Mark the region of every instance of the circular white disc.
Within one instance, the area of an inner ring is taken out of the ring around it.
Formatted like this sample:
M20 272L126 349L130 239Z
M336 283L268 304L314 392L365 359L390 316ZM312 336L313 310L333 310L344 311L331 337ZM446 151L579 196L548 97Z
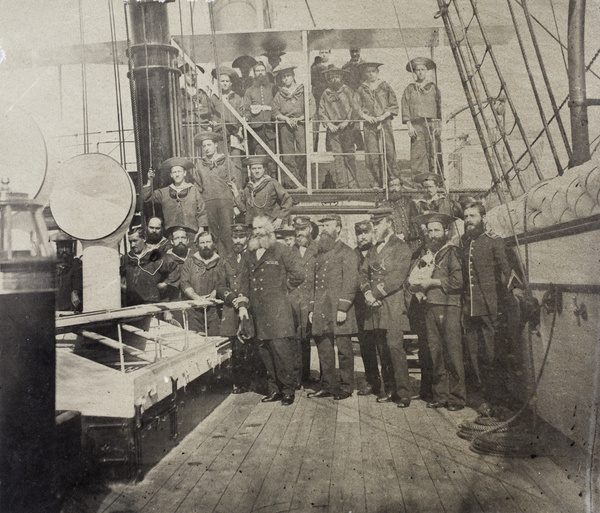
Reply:
M104 154L91 153L77 156L63 163L58 170L50 200L52 214L58 226L65 232L75 238L82 240L99 240L111 235L120 228L127 219L135 199L135 189L128 174L117 161Z
M35 198L42 187L46 175L47 165L47 154L45 140L36 122L26 111L18 107L2 102L0 106L0 142L1 146L0 157L0 180L7 177L10 181L9 185L12 192L25 193L31 198Z

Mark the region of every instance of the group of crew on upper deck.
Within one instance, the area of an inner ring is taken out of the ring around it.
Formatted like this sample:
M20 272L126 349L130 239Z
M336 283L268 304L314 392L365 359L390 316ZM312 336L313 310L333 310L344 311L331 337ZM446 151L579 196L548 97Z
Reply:
M404 195L394 196L396 181L389 202L376 208L352 227L344 227L342 217L335 213L318 216L290 215L291 200L287 191L265 173L265 156L246 157L253 181L228 202L214 191L229 190L218 165L196 167L184 159L169 159L172 184L147 196L161 203L164 219L155 216L147 222L147 231L139 225L128 233L130 247L121 264L125 305L171 300L214 298L224 303L190 311L189 328L203 333L231 338L233 392L263 391L265 402L294 403L296 390L303 386L311 389L308 398L344 400L356 393L404 408L417 398L427 402L427 407L459 410L469 403L485 412L507 399L510 324L505 313L510 303L523 294L517 272L504 241L485 230L486 211L483 204L467 197L461 204L438 192L442 177L432 173L421 174L425 195L406 206ZM421 380L419 393L410 384L405 333L418 334ZM356 380L353 340L358 342L364 368L364 379ZM319 363L319 379L311 365L311 348L316 346ZM188 208L186 202L196 202L204 196L205 209ZM203 140L203 148L210 150L216 141L214 135Z
M355 152L364 151L369 178L362 181L364 185L382 187L384 178L399 175L392 121L399 113L411 139L411 168L413 173L442 172L440 133L441 109L440 90L431 79L435 64L430 58L417 57L409 61L405 69L413 74L414 81L407 86L399 104L396 94L388 82L380 78L381 63L362 60L360 48L351 48L349 61L338 67L330 62L331 50L321 50L310 68L311 91L306 92L302 81L296 78L296 66L281 59L284 52L273 52L255 58L247 55L236 58L230 67L220 66L212 70L212 78L218 87L206 88L198 87L198 67L195 71L187 64L181 68L186 78L186 85L183 89L183 118L187 126L200 132L194 136L195 146L201 147L207 130L218 133L226 145L227 153L234 157L261 154L277 154L287 169L280 175L283 187L306 186L306 115L312 124L313 148L317 152L319 129L325 132L325 149L333 154L333 173L327 173L320 188L360 188ZM266 173L275 177L276 165L271 161ZM241 118L246 120L251 130L245 131L242 127ZM231 165L240 167L240 158L234 158ZM207 157L202 147L202 159Z

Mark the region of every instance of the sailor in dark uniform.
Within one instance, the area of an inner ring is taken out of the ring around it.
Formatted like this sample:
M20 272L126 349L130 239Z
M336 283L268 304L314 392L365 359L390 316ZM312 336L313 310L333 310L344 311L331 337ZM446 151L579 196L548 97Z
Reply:
M409 271L411 259L411 253L407 244L395 235L391 209L381 209L372 215L376 245L369 250L360 270L360 287L365 297L366 303L369 307L365 321L365 331L372 331L371 336L375 341L381 362L385 394L378 399L379 402L395 402L401 409L410 406L411 394L407 361L403 342L404 332L410 330L404 299L404 291L403 286Z
M358 275L358 259L356 253L340 239L342 223L340 215L328 215L319 220L322 226L315 265L315 292L311 316L313 333L317 346L321 368L321 390L307 395L310 397L328 397L333 396L335 400L342 400L352 396L354 388L354 359L351 336L357 332L356 319L354 309L354 299L357 291ZM334 344L338 347L339 370L339 382L335 373L335 355Z
M296 382L295 375L296 360L299 352L291 302L288 292L301 284L304 278L304 273L297 257L293 250L278 242L275 237L273 223L266 216L256 216L252 223L254 234L249 244L250 251L248 259L250 286L250 303L255 325L256 337L260 343L259 351L268 375L269 394L261 401L270 402L281 400L284 406L294 403Z

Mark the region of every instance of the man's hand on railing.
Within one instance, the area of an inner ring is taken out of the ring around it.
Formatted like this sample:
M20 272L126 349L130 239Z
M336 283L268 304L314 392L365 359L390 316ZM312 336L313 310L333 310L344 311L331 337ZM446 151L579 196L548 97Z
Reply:
M327 124L327 129L332 133L336 133L339 129L339 127L333 123L331 123L331 122Z

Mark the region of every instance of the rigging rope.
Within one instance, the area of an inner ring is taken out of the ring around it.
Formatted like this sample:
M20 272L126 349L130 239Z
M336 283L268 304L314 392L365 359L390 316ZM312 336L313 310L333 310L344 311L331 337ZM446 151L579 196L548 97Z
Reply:
M88 153L90 141L89 138L89 127L88 108L87 85L86 53L85 40L82 0L79 0L79 18L80 38L80 42L82 50L81 78L82 86L82 102L84 149L84 153Z
M314 18L312 12L311 8L309 4L309 0L305 0L305 3L307 8L312 22L314 27L316 27L317 26Z
M555 26L557 39L560 46L561 52L562 57L566 73L568 74L568 66L567 61L565 55L565 51L566 47L562 42L558 25L555 10L554 4L553 0L549 0L553 17L554 24Z
M116 98L117 116L118 129L119 147L120 158L122 166L126 166L123 117L120 78L116 40L116 29L114 11L112 0L107 0L108 4L111 35L111 45L113 61L113 72Z
M181 48L184 54L183 76L184 80L184 91L183 98L184 106L187 118L187 113L193 113L192 120L196 119L196 107L193 99L189 98L187 82L187 76L189 72L194 84L198 81L195 75L195 71L190 68L188 73L186 72L185 61L185 53L186 55L183 36L183 20L181 0L179 0L178 3L180 25L181 43ZM193 127L190 123L190 119L187 119L187 124L186 130L187 138L187 149L188 155L193 155Z

